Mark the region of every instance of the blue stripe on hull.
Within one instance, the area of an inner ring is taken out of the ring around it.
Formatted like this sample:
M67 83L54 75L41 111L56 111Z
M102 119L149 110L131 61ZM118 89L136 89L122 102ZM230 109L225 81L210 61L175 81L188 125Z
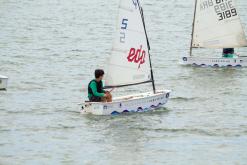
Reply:
M123 113L138 112L145 112L153 110L158 108L162 105L164 104L160 103L156 106L154 105L153 105L148 108L144 108L144 109L141 107L137 108L139 109L133 110L125 110L121 112L114 111L110 114L113 115L118 115Z

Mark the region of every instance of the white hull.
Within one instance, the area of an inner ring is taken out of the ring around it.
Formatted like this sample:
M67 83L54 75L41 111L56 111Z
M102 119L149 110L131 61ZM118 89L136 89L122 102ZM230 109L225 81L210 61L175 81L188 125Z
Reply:
M156 109L160 107L165 104L168 100L170 94L170 90L166 90L162 91L158 91L155 95L153 92L143 93L135 95L132 95L116 98L111 102L87 102L83 104L82 105L81 113L91 114L98 115L111 115L123 113L128 112L144 112Z
M0 90L4 90L7 89L7 85L8 77L0 75Z
M246 67L247 65L247 57L243 57L229 58L211 58L193 57L183 57L180 63L183 65L201 66L204 67Z

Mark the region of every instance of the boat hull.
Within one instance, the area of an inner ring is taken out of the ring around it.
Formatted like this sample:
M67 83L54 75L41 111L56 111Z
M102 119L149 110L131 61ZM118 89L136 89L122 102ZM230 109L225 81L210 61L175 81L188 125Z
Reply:
M158 91L155 95L153 92L143 93L136 95L132 95L116 98L111 102L87 102L81 105L82 106L81 113L87 114L102 115L113 115L122 113L133 112L144 112L154 110L166 104L169 98L170 92L169 90L164 90L162 91Z
M6 90L7 88L8 77L0 75L0 90Z
M247 57L243 57L229 58L211 58L193 57L183 57L180 63L183 65L199 66L204 67L246 67L247 65Z

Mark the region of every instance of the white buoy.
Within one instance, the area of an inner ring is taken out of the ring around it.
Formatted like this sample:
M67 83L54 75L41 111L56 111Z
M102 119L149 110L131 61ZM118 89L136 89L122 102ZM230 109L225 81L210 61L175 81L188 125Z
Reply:
M0 76L0 90L3 90L7 89L7 85L8 77L1 75Z

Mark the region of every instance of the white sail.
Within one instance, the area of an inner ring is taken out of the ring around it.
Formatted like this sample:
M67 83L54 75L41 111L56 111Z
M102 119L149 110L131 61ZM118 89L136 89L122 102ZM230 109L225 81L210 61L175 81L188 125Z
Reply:
M149 57L149 53L145 31L143 22L142 17L140 4L138 0L120 0L119 9L119 15L117 23L117 32L114 39L113 46L110 58L107 62L107 72L105 82L105 86L119 86L139 83L146 82L151 80L150 64Z
M235 0L197 0L196 5L193 35L192 47L197 48L195 47L214 48L226 48L243 47L247 46L247 43L244 31L242 27L240 19L238 14L239 14L237 9Z

